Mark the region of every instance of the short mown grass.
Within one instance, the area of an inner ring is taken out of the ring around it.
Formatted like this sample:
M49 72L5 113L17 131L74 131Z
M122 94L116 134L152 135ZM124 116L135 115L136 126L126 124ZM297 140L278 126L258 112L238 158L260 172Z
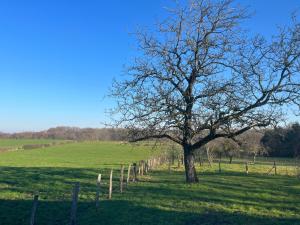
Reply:
M78 210L78 225L127 224L133 225L148 224L245 224L288 224L300 224L300 181L295 177L293 165L286 165L278 168L278 175L266 175L267 170L272 166L272 162L260 161L253 165L249 165L249 175L245 173L244 161L236 160L231 164L224 160L221 164L221 173L218 172L218 163L214 163L212 168L206 164L197 166L200 183L191 185L184 182L184 173L183 168L177 168L177 164L172 166L169 173L167 165L163 165L141 178L135 183L130 183L122 195L118 190L120 165L135 162L149 157L155 153L147 146L132 146L128 144L107 142L83 142L32 150L0 153L0 225L12 225L29 224L32 196L36 192L40 192L40 200L37 211L37 224L44 225L65 224L69 223L71 201L71 192L74 182L80 182L80 190ZM103 183L101 195L100 207L96 211L95 204L96 178L98 173L103 174ZM108 179L109 171L114 168L114 191L112 200L107 200Z

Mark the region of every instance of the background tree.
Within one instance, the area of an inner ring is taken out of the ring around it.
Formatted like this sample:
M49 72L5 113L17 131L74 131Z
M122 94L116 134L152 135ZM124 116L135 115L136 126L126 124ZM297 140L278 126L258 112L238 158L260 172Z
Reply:
M233 157L238 156L239 156L240 152L240 147L239 143L231 139L227 138L219 138L212 141L211 141L204 146L202 150L204 152L206 152L207 157L210 162L208 163L211 163L213 158L218 157L221 159L222 155L223 156L229 157L229 162L231 165Z
M235 157L236 157L240 155L240 147L238 143L230 139L226 138L225 140L224 138L223 145L222 144L223 148L223 149L225 156L229 157L229 163L231 164L234 156Z
M261 155L266 155L267 153L266 149L264 147L261 143L262 138L264 135L264 131L262 131L250 130L240 135L237 139L243 154L247 156L252 156L253 158L253 163L255 163L256 157L256 156Z
M300 25L294 20L292 26L279 29L279 33L267 41L263 37L257 36L253 38L247 37L238 24L247 17L247 11L233 4L231 0L218 1L196 0L185 6L178 5L175 9L169 11L169 17L159 25L155 32L137 32L140 53L140 57L136 59L128 69L128 77L114 83L111 96L116 98L118 104L113 112L117 114L116 119L116 124L129 129L132 142L153 138L165 138L173 141L182 146L184 154L185 173L187 182L198 182L194 164L194 154L196 150L213 140L221 137L232 138L256 127L264 127L277 122L282 115L280 106L299 102L300 83L299 79L300 31Z
M267 130L261 140L262 144L266 148L267 152L268 155L274 157L291 157L300 156L300 126L297 122L288 127L280 127L273 129Z

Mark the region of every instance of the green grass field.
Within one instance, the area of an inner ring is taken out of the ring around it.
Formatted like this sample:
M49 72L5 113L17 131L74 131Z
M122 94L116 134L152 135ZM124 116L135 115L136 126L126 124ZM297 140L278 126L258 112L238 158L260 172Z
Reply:
M173 165L170 174L166 164L141 178L139 182L131 183L123 194L118 192L120 164L126 164L147 158L155 153L150 147L140 146L134 147L128 144L105 142L83 142L32 150L8 152L0 153L0 225L18 225L29 224L32 201L32 193L40 192L40 200L37 211L37 224L41 225L68 224L70 215L72 186L74 182L80 182L81 187L79 196L78 225L127 224L134 225L147 224L211 224L215 225L220 224L283 224L292 225L300 224L300 180L295 177L295 168L287 161L281 161L278 166L278 175L266 175L266 171L271 167L272 162L261 160L254 165L249 165L249 175L245 174L245 166L242 160L234 160L232 165L225 161L221 163L222 172L218 173L218 164L214 163L212 169L206 163L202 166L197 165L200 183L191 185L184 183L184 175L183 168L177 168L177 164ZM103 186L101 196L100 209L96 211L94 202L96 189L96 177L99 172L103 177ZM108 180L110 168L114 168L114 191L112 200L107 200Z
M60 140L42 139L0 139L0 148L15 148L20 147L24 145L41 144L48 144L61 142Z

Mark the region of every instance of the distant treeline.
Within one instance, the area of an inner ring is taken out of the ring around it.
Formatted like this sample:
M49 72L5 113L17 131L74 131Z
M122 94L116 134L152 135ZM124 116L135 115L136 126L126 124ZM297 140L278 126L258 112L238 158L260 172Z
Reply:
M213 153L218 156L222 155L229 157L237 157L245 155L252 156L286 157L300 157L300 127L299 123L295 123L288 126L282 127L278 127L273 129L259 130L261 131L252 130L248 131L237 137L236 137L235 141L233 140L222 138L217 139L207 144L205 147L209 149Z
M126 129L102 128L98 129L94 128L88 128L66 127L57 127L55 128L51 128L45 131L35 132L23 132L10 134L6 133L0 133L0 138L4 138L25 139L51 139L72 140L91 140L114 141L121 141L126 140Z
M250 155L266 155L274 157L289 157L300 156L300 126L298 122L293 124L285 127L281 127L273 129L261 130L258 132L254 130L249 131L237 137L238 144L231 140L222 139L218 139L210 143L209 144L210 148L217 152L223 152L227 155L241 155L243 152ZM128 140L127 133L128 135L127 129L103 128L98 129L94 128L61 127L57 127L55 128L51 128L45 131L37 132L25 132L9 134L0 132L0 138L27 139L42 139L75 140L79 141L84 140L117 141L124 141Z

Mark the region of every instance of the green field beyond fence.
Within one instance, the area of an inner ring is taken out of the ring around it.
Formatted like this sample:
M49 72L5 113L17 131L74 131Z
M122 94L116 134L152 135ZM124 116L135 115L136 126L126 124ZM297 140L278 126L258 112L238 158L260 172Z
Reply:
M36 224L43 225L70 224L72 189L76 182L80 183L77 214L76 216L78 225L91 225L128 224L133 225L168 224L172 225L199 224L267 224L271 225L278 224L295 225L300 224L300 181L297 177L297 161L281 159L257 159L256 163L252 164L250 159L234 159L231 165L228 159L222 159L220 163L217 159L210 165L206 159L196 162L200 183L191 185L185 183L183 166L175 160L173 164L168 161L143 176L138 176L139 180L124 186L124 192L120 194L120 168L124 164L124 175L126 180L128 164L142 160L149 159L158 153L149 146L133 146L129 144L108 142L82 142L31 150L6 152L0 153L0 225L17 225L30 224L30 216L32 208L34 194L39 192L39 200L36 212ZM99 207L95 208L95 199L97 191L97 179L99 172L102 176ZM112 190L112 199L108 201L109 179L111 169L113 169ZM274 169L268 174L276 161L276 176ZM249 170L246 174L246 162Z
M61 140L41 139L14 139L10 138L12 139L0 139L0 152L10 151L19 150L24 150L40 148L48 147L56 145L71 143L73 141Z

